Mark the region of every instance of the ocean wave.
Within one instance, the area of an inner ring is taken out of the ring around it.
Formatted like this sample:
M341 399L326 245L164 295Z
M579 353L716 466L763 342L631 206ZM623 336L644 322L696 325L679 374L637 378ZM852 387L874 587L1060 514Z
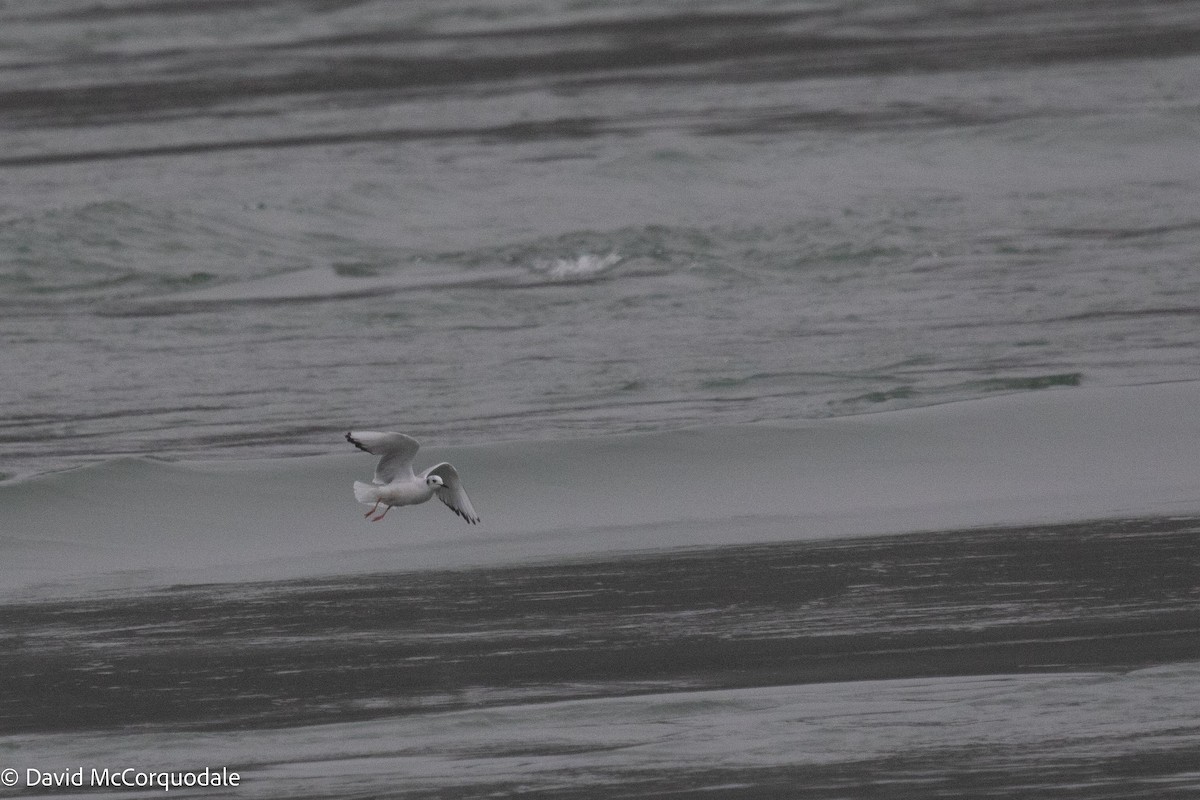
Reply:
M456 288L529 289L548 284L586 283L603 277L626 259L615 251L602 255L586 253L573 257L530 258L526 268L492 249L483 253L412 257L401 264L343 263L281 270L272 274L220 280L208 273L195 273L172 279L173 288L180 289L166 294L117 299L102 306L97 313L108 316L154 316L205 310L231 304L272 304L288 302L315 302Z
M349 270L333 265L285 271L264 277L226 282L210 287L110 304L103 313L116 316L133 316L177 313L233 304L272 304L284 302L310 302L395 294L406 291L419 291L500 281L513 278L513 270L507 269L462 273L445 266L431 265L406 268L402 270Z
M606 273L622 261L622 256L614 251L605 255L583 254L573 258L561 258L534 261L530 266L533 272L551 279L565 282L590 280Z
M163 295L120 300L106 304L97 312L107 316L154 316L205 310L235 304L268 304L329 301L398 294L404 292L438 291L456 288L531 289L548 282L557 284L587 282L603 276L622 260L616 253L603 256L584 255L574 259L558 259L532 262L528 272L512 266L501 266L465 269L449 262L409 264L390 268L356 265L335 265L289 270L263 277L231 281Z
M146 583L236 580L521 562L650 549L806 539L1200 510L1200 453L1190 445L1200 433L1200 382L1122 389L1061 389L814 422L790 428L750 425L587 439L511 442L421 450L429 463L445 458L459 466L484 523L466 528L436 504L401 510L381 525L364 522L350 493L351 482L370 473L374 462L355 453L290 459L177 463L129 458L0 485L0 589L17 590L38 586L73 588Z

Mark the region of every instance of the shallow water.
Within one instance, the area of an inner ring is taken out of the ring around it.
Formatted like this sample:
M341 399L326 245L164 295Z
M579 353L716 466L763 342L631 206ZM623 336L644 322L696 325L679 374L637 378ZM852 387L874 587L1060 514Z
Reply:
M1125 389L1066 389L821 421L793 428L754 426L543 442L512 442L420 453L420 458L452 457L464 470L485 523L471 527L435 504L397 510L381 525L361 519L348 484L373 466L362 455L174 464L128 459L0 486L3 538L0 751L20 771L232 769L242 777L235 796L549 797L788 796L801 786L814 797L867 797L919 787L924 797L1185 797L1197 792L1198 542L1197 382ZM84 784L60 794L80 797L99 788Z
M1165 798L1197 795L1197 521L1200 477L1197 346L1200 162L1195 157L1200 21L1192 2L1043 2L611 3L337 0L48 0L0 7L0 690L0 771L232 767L245 775L239 788L175 794L262 797L894 797ZM340 438L346 428L400 428L425 440L421 463L453 459L484 522L470 529L435 503L363 522L348 489L373 466ZM81 796L105 789L67 786L41 796Z
M161 770L225 766L242 774L244 796L633 796L763 797L803 787L813 797L873 796L887 787L919 786L924 796L1181 797L1195 792L1200 727L1194 686L1200 661L1197 520L1137 520L835 541L696 549L521 567L377 574L351 578L168 588L159 591L7 605L2 620L11 642L0 657L10 684L0 711L9 761L48 768L118 764L134 755Z
M171 463L152 459L125 459L0 485L0 592L13 597L54 595L179 583L274 579L398 570L535 563L541 560L706 545L729 545L1123 517L1200 514L1200 451L1191 445L1200 437L1200 381L1119 389L1078 388L1009 395L909 410L826 419L789 427L752 425L549 441L505 442L420 450L417 468L448 459L458 467L483 524L469 527L436 502L393 511L383 523L366 522L352 496L352 482L370 477L376 460L347 445L343 456Z
M0 215L0 371L4 376L3 473L25 474L133 453L216 458L331 453L345 428L395 426L443 443L579 436L833 416L1051 386L1122 385L1195 377L1199 168L1193 152L1200 24L1190 3L765 3L754 5L619 3L593 9L564 3L239 2L209 3L60 1L0 8L0 122L6 133Z

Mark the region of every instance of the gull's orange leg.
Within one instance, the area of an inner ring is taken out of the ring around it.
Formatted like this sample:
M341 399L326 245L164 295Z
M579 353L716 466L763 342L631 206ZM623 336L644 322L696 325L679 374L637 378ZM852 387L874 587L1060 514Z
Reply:
M375 506L370 510L364 514L364 517L369 517L376 512L380 503L383 501L377 499Z
M392 506L388 505L390 506L386 506L383 512L377 516L372 518L372 521L379 521L383 519Z

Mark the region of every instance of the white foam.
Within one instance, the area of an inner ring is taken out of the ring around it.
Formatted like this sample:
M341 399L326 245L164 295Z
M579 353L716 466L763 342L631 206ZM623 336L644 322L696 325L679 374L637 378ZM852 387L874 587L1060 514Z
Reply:
M604 273L621 262L622 258L619 254L614 252L602 256L593 254L583 254L573 258L564 258L536 261L533 265L534 271L552 279L565 281L590 279Z

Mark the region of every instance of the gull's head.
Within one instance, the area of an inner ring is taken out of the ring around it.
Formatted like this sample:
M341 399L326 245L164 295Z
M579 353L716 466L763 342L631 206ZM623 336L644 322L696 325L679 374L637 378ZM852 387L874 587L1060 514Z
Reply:
M444 486L443 479L437 475L431 475L426 478L427 485L435 490Z

